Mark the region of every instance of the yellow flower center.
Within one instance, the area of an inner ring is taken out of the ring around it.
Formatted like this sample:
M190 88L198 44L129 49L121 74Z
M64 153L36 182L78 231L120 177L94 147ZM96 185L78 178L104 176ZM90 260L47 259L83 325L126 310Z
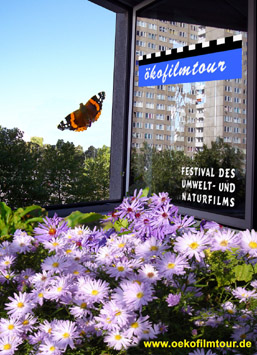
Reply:
M228 242L226 240L222 240L220 243L221 246L227 246L228 244Z
M144 295L144 293L142 292L138 292L140 293L137 293L136 297L137 295L137 298L141 299Z
M25 319L22 324L24 325L28 325L29 323L30 322L26 319Z
M53 235L57 234L56 233L56 229L52 227L53 228L49 228L48 233L48 234Z
M138 280L134 280L133 283L138 283L136 284L141 285L142 282Z
M147 277L151 278L154 277L154 273L153 272L149 272L147 275Z
M94 296L98 295L99 293L99 291L97 290L92 290L91 294Z
M151 246L150 249L150 251L157 251L158 249L158 247L156 246Z
M63 333L63 338L67 338L71 336L70 335L67 331L66 333Z
M49 349L50 351L54 351L55 349L54 345L53 347L52 345Z
M240 337L241 339L245 339L246 338L246 334L241 334Z
M57 290L59 292L63 291L62 290L62 287L58 287Z
M252 249L256 249L257 247L257 243L253 241L252 240L249 244L249 247Z
M52 328L49 328L48 331L49 334L51 334L52 330Z
M123 248L125 245L125 243L121 243L118 245L119 248Z
M10 261L5 261L4 263L5 265L9 265L10 263Z
M38 296L40 298L44 297L43 296L43 293L39 293Z
M6 279L9 279L10 277L9 273L8 275L7 273L5 276Z
M117 270L120 272L123 272L124 271L124 267L123 266L119 266L118 268L117 266Z
M175 265L174 263L168 263L167 268L170 269L174 269Z
M192 249L197 249L199 245L197 242L194 242L192 243L188 246Z
M9 344L5 344L3 347L4 350L10 350L11 348L11 344L7 343Z
M131 324L131 328L138 328L139 326L138 322L135 322Z
M120 335L115 335L115 340L121 340L122 336Z
M14 329L14 325L13 324L9 324L8 326L8 330L13 330Z
M18 308L23 308L24 307L24 303L22 302L18 302L17 305Z
M57 268L59 265L59 263L57 262L55 262L51 265L55 268Z
M72 273L75 275L78 275L79 273L80 272L76 270Z
M55 242L52 243L52 244L54 247L59 246L59 243Z
M115 316L119 316L123 313L121 311L116 311Z
M71 249L67 249L66 252L68 254L72 252L72 250Z
M81 303L80 307L83 309L87 308L87 303L83 302L85 303Z

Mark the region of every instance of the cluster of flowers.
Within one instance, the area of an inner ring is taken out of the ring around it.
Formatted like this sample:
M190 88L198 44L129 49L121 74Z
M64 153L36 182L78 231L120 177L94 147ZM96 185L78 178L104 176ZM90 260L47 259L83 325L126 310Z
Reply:
M239 260L243 258L245 263L254 266L257 259L257 234L253 231L236 232L223 228L216 223L203 221L198 226L193 217L179 215L178 210L171 202L167 193L154 194L151 198L143 197L141 191L132 197L125 198L122 203L104 222L124 219L128 220L128 227L119 231L98 229L90 230L85 227L68 228L67 224L60 217L46 218L44 223L35 228L33 237L20 230L16 231L11 242L6 240L0 244L0 283L6 288L14 287L17 291L8 297L4 307L7 316L0 318L0 354L12 355L24 341L33 346L33 354L47 354L58 355L63 353L69 348L75 349L94 337L101 337L109 348L119 351L134 346L138 346L141 340L154 339L171 330L173 321L164 324L161 313L158 321L151 319L151 310L156 310L156 304L162 303L162 308L166 312L173 311L176 306L182 316L195 318L191 335L196 336L203 327L217 328L221 325L230 324L231 332L231 339L238 341L245 339L252 341L252 349L256 349L256 340L257 330L256 319L257 313L247 307L250 301L257 299L257 281L252 280L247 287L225 287L221 290L226 295L216 309L198 309L192 306L202 299L204 291L197 285L199 271L201 275L210 273L209 256L216 251L225 252L233 250ZM49 253L37 267L18 271L18 257L22 254L26 256L36 252L43 247ZM63 319L37 317L38 310L46 304L55 304L56 310L65 309L70 318ZM163 293L161 299L158 292L161 288ZM198 350L191 354L203 353ZM216 354L210 350L207 354Z

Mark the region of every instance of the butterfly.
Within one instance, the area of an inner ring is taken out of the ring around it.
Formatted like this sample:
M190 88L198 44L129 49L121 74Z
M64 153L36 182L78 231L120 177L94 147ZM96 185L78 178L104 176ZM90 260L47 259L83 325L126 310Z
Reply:
M87 130L88 127L100 117L102 108L103 101L105 98L105 92L100 92L97 94L90 98L84 106L81 102L79 109L71 113L65 117L66 123L63 119L57 127L57 128L61 130L67 130L78 131L76 132Z

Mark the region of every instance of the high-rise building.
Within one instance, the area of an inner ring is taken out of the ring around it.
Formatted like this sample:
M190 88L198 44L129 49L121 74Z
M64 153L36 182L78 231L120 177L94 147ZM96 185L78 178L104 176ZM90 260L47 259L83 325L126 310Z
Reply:
M216 141L219 137L236 148L246 152L246 135L247 59L247 34L231 30L200 26L190 24L156 20L145 18L138 18L136 36L136 61L139 56L206 41L215 40L233 35L242 34L243 46L242 71L242 78L227 80L170 85L165 85L142 87L138 87L138 65L135 66L132 140L132 147L139 148L143 147L143 142L147 142L149 146L154 147L158 150L169 149L183 151L189 156L193 156L195 152L202 150L205 143L209 148L212 141Z

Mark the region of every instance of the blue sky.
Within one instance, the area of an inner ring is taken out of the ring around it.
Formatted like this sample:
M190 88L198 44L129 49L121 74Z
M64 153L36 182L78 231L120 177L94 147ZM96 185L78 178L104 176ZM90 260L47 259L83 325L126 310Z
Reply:
M72 142L76 145L82 145L85 150L91 145L99 148L104 144L110 146L114 47L115 25L115 14L86 0L1 0L0 7L0 114L0 126L10 128L17 127L24 132L24 137L27 141L33 136L44 137L44 143L55 144L59 138ZM100 91L106 91L106 96L101 117L91 128L83 132L60 131L56 127L64 117L78 108L81 102L85 103L89 98Z

